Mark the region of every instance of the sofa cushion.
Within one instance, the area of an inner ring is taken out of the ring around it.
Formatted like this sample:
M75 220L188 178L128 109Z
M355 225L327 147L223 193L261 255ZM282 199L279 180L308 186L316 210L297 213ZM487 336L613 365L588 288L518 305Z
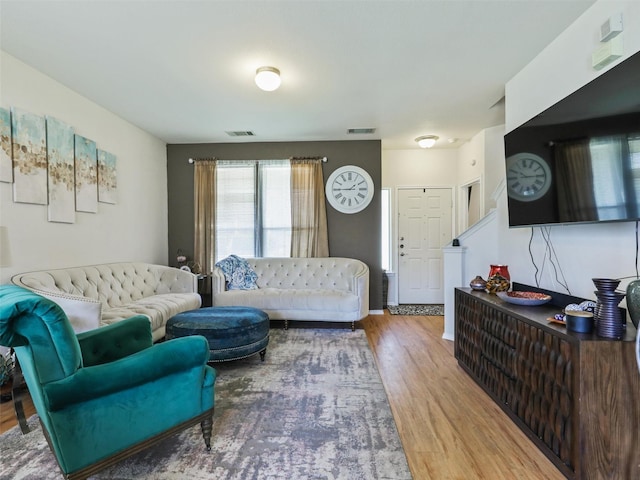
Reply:
M216 295L216 305L239 305L252 307L264 310L291 310L351 312L359 310L359 300L357 296L348 292L336 290L312 289L287 289L265 288L250 292L238 291L229 291Z
M186 310L190 310L199 308L201 303L201 298L199 294L195 293L168 293L166 294L149 296L132 302L125 305L118 306L111 308L104 308L102 314L102 324L107 325L120 321L125 318L138 314L146 315L150 320L152 330L154 333L154 341L164 336L164 327L167 320L173 316Z

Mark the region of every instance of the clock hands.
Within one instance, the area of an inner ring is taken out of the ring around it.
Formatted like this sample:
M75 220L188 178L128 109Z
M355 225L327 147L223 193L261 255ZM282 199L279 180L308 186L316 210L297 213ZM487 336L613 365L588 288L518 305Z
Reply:
M543 177L547 176L545 174L541 174L529 175L520 174L518 178L534 178Z

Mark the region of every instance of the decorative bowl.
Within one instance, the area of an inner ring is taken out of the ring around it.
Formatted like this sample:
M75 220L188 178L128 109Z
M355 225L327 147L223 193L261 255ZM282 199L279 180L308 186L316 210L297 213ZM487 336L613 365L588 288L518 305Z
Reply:
M507 302L518 305L531 306L536 306L548 303L552 298L551 296L542 293L521 291L514 291L510 292L497 292L498 297Z

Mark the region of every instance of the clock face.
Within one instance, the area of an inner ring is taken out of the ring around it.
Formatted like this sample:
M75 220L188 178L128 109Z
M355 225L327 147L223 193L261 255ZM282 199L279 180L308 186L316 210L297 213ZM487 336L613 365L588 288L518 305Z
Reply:
M368 206L373 197L373 182L370 176L366 171L359 167L353 166L344 166L339 168L332 173L327 181L325 191L327 199L332 206L337 210L344 213L356 213L361 211Z
M518 153L508 158L507 162L506 183L509 197L524 202L534 201L544 196L547 192L551 184L552 176L550 168L546 161L540 156L530 153Z

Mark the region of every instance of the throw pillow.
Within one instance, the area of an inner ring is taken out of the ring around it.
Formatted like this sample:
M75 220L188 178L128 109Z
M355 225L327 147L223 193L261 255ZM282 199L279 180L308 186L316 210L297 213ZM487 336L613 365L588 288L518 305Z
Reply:
M224 275L228 290L249 290L258 289L257 282L257 275L246 260L235 255L231 255L214 264L221 269Z

